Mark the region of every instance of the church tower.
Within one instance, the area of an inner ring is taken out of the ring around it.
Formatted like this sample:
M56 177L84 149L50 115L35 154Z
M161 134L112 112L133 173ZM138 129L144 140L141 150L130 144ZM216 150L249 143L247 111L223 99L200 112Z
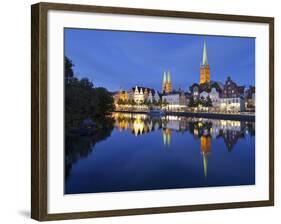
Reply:
M168 69L168 74L166 86L166 91L164 92L168 93L172 92L172 88L171 75L169 70Z
M169 69L167 73L164 71L163 81L162 86L162 92L164 93L168 93L172 92L172 88L171 75Z
M166 72L164 71L163 79L162 88L162 92L164 93L165 92L166 82L167 81Z
M203 56L202 63L200 67L200 84L209 83L210 83L210 67L208 63L207 54L207 50L206 43L204 40Z

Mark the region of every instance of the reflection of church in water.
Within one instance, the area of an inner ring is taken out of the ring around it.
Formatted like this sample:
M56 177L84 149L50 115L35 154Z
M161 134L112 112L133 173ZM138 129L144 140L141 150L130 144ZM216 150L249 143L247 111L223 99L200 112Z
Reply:
M188 132L194 136L200 143L200 151L202 156L204 172L204 176L207 177L208 158L212 150L212 139L221 139L230 153L232 151L235 145L241 138L245 138L245 134L255 135L255 127L254 123L241 121L221 120L216 120L201 118L182 117L174 116L168 116L152 118L145 114L116 113L114 114L115 122L115 128L121 131L128 130L137 137L143 135L148 134L156 130L162 130L163 144L165 148L169 148L171 145L173 132L178 132L183 133Z

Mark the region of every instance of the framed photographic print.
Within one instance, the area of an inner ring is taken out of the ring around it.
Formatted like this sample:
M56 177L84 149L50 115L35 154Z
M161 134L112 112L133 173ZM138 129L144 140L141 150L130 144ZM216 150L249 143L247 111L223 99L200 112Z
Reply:
M264 17L126 8L48 3L39 3L32 6L32 198L32 218L42 221L65 219L130 215L265 206L272 206L274 202L274 18Z

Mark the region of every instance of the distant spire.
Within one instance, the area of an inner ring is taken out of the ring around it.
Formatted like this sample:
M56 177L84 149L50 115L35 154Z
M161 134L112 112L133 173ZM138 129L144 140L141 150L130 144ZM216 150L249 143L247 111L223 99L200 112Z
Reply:
M163 79L163 83L166 83L166 78L167 80L166 76L166 72L164 71Z
M205 39L204 41L203 56L202 65L204 66L208 65L207 53L207 49Z
M171 81L170 71L168 69L168 73L167 82L170 83Z

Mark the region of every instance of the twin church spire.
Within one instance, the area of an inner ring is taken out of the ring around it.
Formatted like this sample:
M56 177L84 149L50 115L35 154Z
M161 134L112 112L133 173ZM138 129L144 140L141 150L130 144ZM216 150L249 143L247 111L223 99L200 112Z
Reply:
M166 74L166 71L164 71L163 79L162 90L163 93L168 93L172 92L172 88L171 75L169 69Z
M207 48L205 40L204 42L203 49L203 53L202 62L200 66L200 84L206 84L211 82L210 77L210 67L208 61L207 52ZM165 93L170 93L172 92L172 88L171 75L169 70L166 72L165 70L163 75L162 92Z

